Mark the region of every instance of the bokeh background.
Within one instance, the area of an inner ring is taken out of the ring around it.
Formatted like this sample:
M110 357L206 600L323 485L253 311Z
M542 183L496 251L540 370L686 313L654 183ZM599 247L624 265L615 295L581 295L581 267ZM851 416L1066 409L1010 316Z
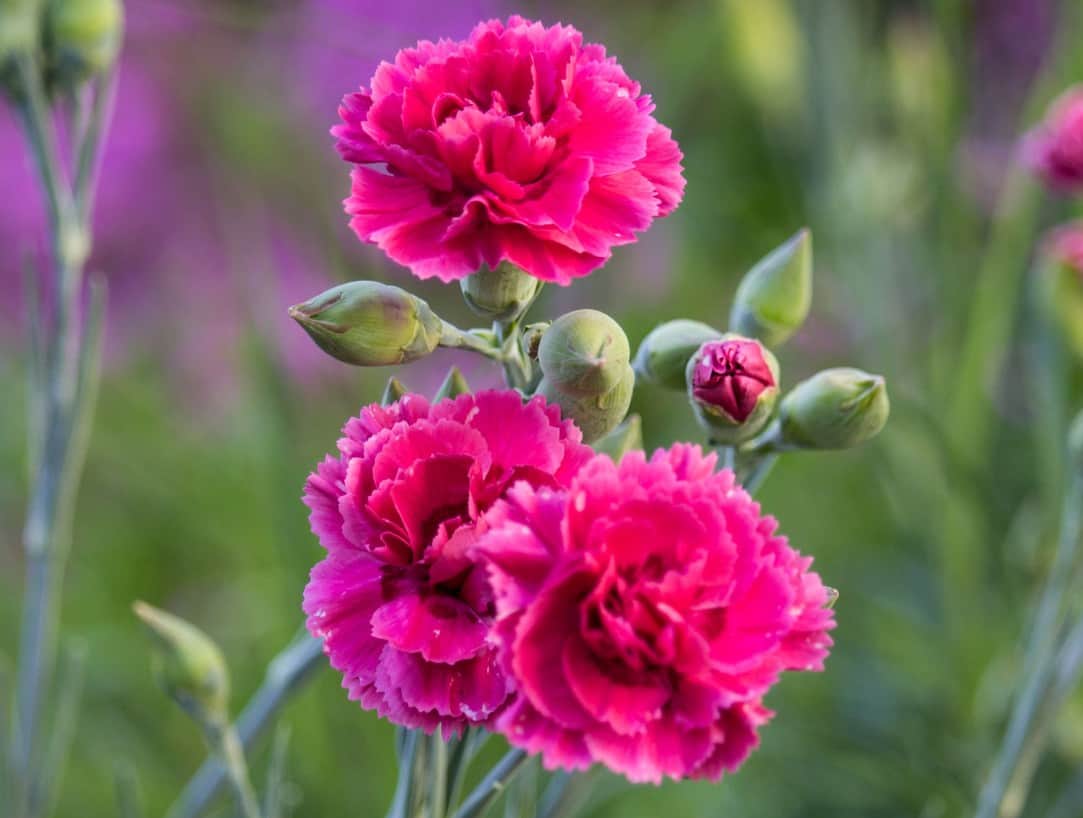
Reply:
M601 775L586 814L600 816L967 816L999 739L1020 669L1020 640L1050 556L1061 487L1063 409L1079 397L1076 373L1045 328L1033 295L1033 248L1043 229L1072 215L1072 203L1049 197L1016 166L1018 137L1064 87L1083 78L1083 10L1076 0L628 0L513 4L504 0L130 0L118 104L103 171L92 265L110 281L106 374L80 500L64 601L62 646L88 652L86 691L58 815L115 815L112 778L118 764L134 770L148 815L162 814L206 752L194 727L154 686L131 602L142 598L194 621L221 642L230 660L238 709L261 680L266 662L298 631L301 587L320 552L299 499L305 474L333 444L343 419L379 395L389 371L356 369L322 358L284 309L338 281L370 277L411 287L453 322L470 321L456 288L415 282L349 233L340 206L349 182L328 135L340 96L366 81L379 60L421 37L465 36L476 20L515 12L573 24L611 50L650 93L684 149L688 190L683 206L587 281L546 291L535 315L594 305L619 317L634 344L660 320L683 316L723 325L736 280L752 263L804 224L815 236L816 286L813 318L779 354L789 384L824 366L854 364L888 376L894 419L876 443L849 453L786 457L762 493L762 503L840 595L836 648L823 675L787 677L767 700L779 713L741 773L720 783L634 788ZM0 142L0 666L14 659L21 593L20 527L27 493L21 264L41 251L39 201L11 114L1 111ZM293 814L310 818L382 816L395 779L390 727L347 701L335 674L325 669L285 708ZM1083 764L1083 699L1077 697L1058 723L1026 815L1045 815ZM635 398L651 446L700 436L681 397L642 388ZM458 362L475 388L497 383L495 368L443 350L399 375L414 390L432 392L450 364ZM266 740L250 756L259 783L268 757Z

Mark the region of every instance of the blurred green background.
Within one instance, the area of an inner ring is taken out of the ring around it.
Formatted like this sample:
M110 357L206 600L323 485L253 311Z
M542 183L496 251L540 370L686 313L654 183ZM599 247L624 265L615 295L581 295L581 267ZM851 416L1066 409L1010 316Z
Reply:
M602 308L620 319L634 345L659 321L682 316L723 324L737 279L761 256L805 224L815 234L816 282L813 318L779 354L787 384L826 366L853 364L888 376L894 418L878 441L856 452L785 457L761 494L762 503L840 595L835 649L822 675L790 675L767 698L778 714L742 771L720 783L633 788L602 776L587 814L601 816L963 816L969 814L1000 737L1020 669L1020 640L1050 557L1062 487L1062 437L1067 407L1078 404L1078 366L1061 353L1032 296L1032 251L1042 230L1071 216L1073 204L1049 198L1015 166L1018 138L1063 88L1083 78L1083 10L1077 0L701 0L522 3L130 0L124 74L141 101L125 113L125 81L105 179L136 176L99 215L99 267L111 281L110 352L78 510L64 603L62 646L85 648L89 659L84 700L58 815L112 815L115 766L134 769L148 815L161 815L205 755L197 730L151 682L147 645L129 606L140 598L189 618L221 642L232 666L237 710L259 683L266 663L301 626L300 592L320 552L299 499L305 475L333 444L344 418L378 396L389 372L355 370L320 359L283 309L337 280L375 278L411 287L451 321L470 321L456 288L416 282L351 237L339 208L348 178L327 134L340 95L367 81L376 62L422 36L465 36L477 18L514 12L573 24L608 48L647 89L684 150L688 190L682 207L588 280L546 292L532 314L547 317L580 305ZM331 818L383 815L395 779L390 727L346 700L337 675L325 668L283 711L293 733L288 764L296 816ZM14 661L21 599L20 531L26 498L24 367L16 264L25 234L4 232L5 313L0 374L0 665ZM1083 699L1077 698L1058 724L1025 815L1043 815L1083 763ZM700 436L681 397L643 388L634 398L651 447ZM475 388L498 382L495 368L445 352L398 375L417 391L433 391L450 363L461 363ZM17 209L35 204L12 195L0 219L22 226ZM21 167L20 146L9 133L1 163ZM269 754L265 739L250 758L259 784Z

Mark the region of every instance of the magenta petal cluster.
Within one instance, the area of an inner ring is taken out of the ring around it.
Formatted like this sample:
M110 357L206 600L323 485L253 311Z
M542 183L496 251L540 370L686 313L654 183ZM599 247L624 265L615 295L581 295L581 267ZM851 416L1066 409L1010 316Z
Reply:
M311 508L310 523L328 555L314 567L303 597L308 628L322 643L332 665L341 672L350 697L398 724L431 732L441 725L446 734L492 718L513 689L488 637L496 608L487 582L472 553L482 515L512 484L549 489L563 489L592 451L581 443L579 430L539 396L526 403L511 390L466 395L431 405L422 397L410 394L389 406L369 405L345 425L337 456L328 456L306 482L304 501Z
M1054 103L1047 115L1044 122L1028 134L1023 144L1023 160L1051 188L1068 193L1083 192L1083 85L1069 90Z
M569 25L548 27L513 16L506 24L495 20L477 25L466 41L423 41L379 66L369 86L345 97L339 112L342 122L332 130L343 158L354 165L351 193L345 204L354 232L420 277L452 281L507 261L544 281L566 284L604 264L615 246L630 243L658 217L671 213L683 196L682 155L669 130L653 118L654 103L599 44L583 44L582 35Z
M489 529L475 547L487 561L498 615L493 630L507 673L516 680L517 693L495 723L512 744L542 755L546 766L581 770L597 760L634 781L660 782L664 777L716 779L737 768L758 742L757 728L771 716L760 701L784 670L821 670L834 624L827 590L806 559L775 533L776 525L735 481L731 471L715 472L716 459L694 446L678 444L647 459L640 453L627 454L618 465L601 455L585 465L566 492L519 483L488 514Z

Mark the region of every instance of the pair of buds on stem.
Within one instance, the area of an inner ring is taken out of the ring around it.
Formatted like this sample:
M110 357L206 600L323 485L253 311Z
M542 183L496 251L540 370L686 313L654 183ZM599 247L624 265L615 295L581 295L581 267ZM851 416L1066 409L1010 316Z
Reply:
M70 93L96 75L104 74L114 63L119 52L123 34L124 13L121 0L0 0L0 87L5 88L17 99L22 95L22 84L18 75L18 63L22 62L41 72L44 86L50 92L60 91Z

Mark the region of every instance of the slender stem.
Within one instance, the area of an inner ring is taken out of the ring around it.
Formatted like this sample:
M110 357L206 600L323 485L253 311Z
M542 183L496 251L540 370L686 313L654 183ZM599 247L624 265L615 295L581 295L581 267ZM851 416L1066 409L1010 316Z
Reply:
M237 721L237 732L242 746L249 746L289 698L298 691L321 663L322 642L305 634L299 639L295 640L271 661L264 681L245 707ZM167 818L194 818L204 811L218 791L225 778L225 771L218 759L212 756L206 759L167 813Z
M387 818L407 818L407 812L411 796L411 786L421 737L418 731L411 730L402 732L403 739L399 749L399 763L398 774L395 791Z
M283 794L285 785L287 757L290 734L289 728L281 724L275 734L264 796L263 818L282 818L283 812Z
M115 63L95 86L91 110L77 155L75 173L75 206L83 223L90 226L94 198L92 194L95 189L102 156L101 141L104 135L106 124L110 121L114 104L119 66Z
M129 763L117 764L114 774L114 788L117 805L117 812L118 818L143 818L143 814L138 793L138 782L134 771Z
M56 655L55 638L60 584L68 548L69 524L82 460L76 431L88 427L94 389L80 387L80 373L92 371L81 339L78 299L88 247L86 226L78 218L72 193L63 174L46 97L35 59L25 56L16 59L16 68L22 84L19 112L47 205L55 271L53 291L53 322L40 403L44 408L45 424L40 450L30 456L36 467L23 536L26 564L25 592L17 685L16 726L12 740L12 764L17 781L17 808L29 817L38 813L31 802L38 787L42 701L49 688Z
M428 771L431 778L429 818L445 818L448 805L446 800L448 787L448 744L442 737L440 730L436 730L430 738L430 751L429 755L430 767Z
M779 453L770 453L763 456L756 461L747 475L743 479L742 484L746 491L751 495L755 495L758 490L766 479L777 461L779 457Z
M505 322L498 321L494 323L493 330L500 345L504 367L505 380L508 386L525 391L529 387L532 373L532 368L523 353L520 341L521 329L521 317Z
M476 818L484 813L485 809L502 793L509 782L527 758L526 752L520 749L512 749L504 756L466 799L453 818Z
M242 744L234 726L229 723L219 728L212 728L209 732L227 772L227 776L234 791L235 797L243 818L260 818L260 810L250 778Z
M1020 798L1006 799L1037 716L1042 708L1054 678L1054 652L1064 599L1073 575L1083 529L1083 475L1075 474L1065 496L1060 536L1054 562L1042 596L1030 635L1023 663L1029 674L1014 708L998 756L980 795L976 818L1012 818L1021 809Z
M36 788L32 795L32 814L53 815L60 795L63 777L79 717L79 707L83 689L87 651L84 645L78 644L68 648L62 667L62 681L41 775L35 783Z
M504 351L472 333L464 331L445 321L443 326L440 345L449 348L462 348L481 354L491 359L502 362L505 358Z

